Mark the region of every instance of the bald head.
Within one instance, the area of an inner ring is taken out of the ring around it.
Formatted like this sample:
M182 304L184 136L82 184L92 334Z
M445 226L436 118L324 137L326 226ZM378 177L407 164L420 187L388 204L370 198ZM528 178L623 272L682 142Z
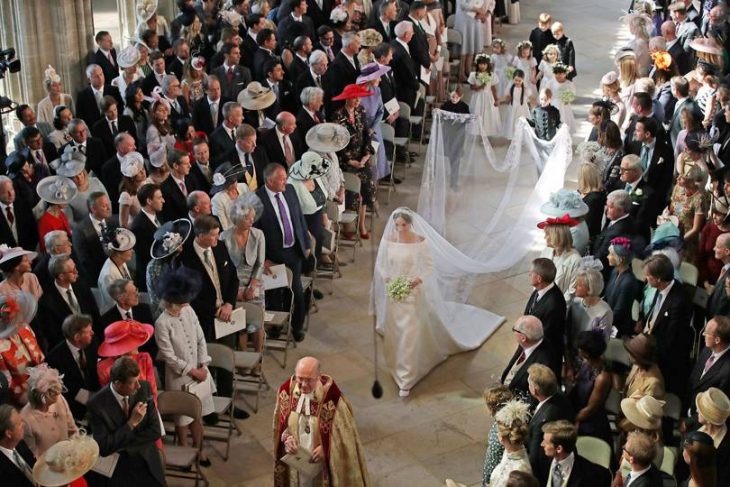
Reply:
M297 363L295 369L295 374L299 375L299 372L311 372L320 375L320 364L319 360L311 356L307 356L300 359Z
M541 320L534 316L528 315L518 317L513 328L518 342L524 347L528 347L539 341L543 338L543 326Z
M319 382L320 376L320 363L315 357L307 356L299 360L295 368L295 379L303 394L309 394L314 390Z
M284 111L278 114L276 118L276 124L277 128L281 133L289 135L289 134L293 133L296 128L296 117L292 113Z
M730 233L724 233L717 237L715 246L714 250L715 252L715 258L721 261L725 264L730 263Z
M661 34L668 42L676 39L676 26L674 22L669 20L662 23L661 28Z

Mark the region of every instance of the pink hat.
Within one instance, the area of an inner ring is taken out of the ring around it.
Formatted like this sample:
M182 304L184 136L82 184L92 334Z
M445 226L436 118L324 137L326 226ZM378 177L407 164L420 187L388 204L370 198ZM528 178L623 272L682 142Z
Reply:
M130 352L147 342L154 334L154 327L148 324L143 324L134 320L123 320L114 322L108 325L104 331L105 338L103 343L98 348L98 355L102 357L118 357Z

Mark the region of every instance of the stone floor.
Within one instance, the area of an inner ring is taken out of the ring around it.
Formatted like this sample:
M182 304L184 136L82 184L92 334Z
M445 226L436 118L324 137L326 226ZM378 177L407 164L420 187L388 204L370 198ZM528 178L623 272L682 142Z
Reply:
M312 354L321 360L323 371L332 375L353 404L373 486L441 486L447 477L468 485L480 485L485 443L490 421L480 397L486 386L495 383L514 347L510 324L522 311L530 292L526 271L531 255L512 269L483 278L474 289L471 302L507 317L507 322L478 350L454 356L435 369L416 386L407 402L398 398L398 390L380 358L379 376L385 395L378 401L369 394L373 381L373 344L372 321L368 313L372 245L377 245L387 214L399 205L417 207L421 160L408 171L407 178L393 195L390 205L380 207L380 217L375 220L375 238L357 249L356 262L343 269L343 277L332 283L319 283L318 287L328 294L319 304L319 311L311 317L310 331L305 341L290 353L287 368L283 370L268 356L265 363L266 376L274 389L292 373L294 364L299 357ZM546 10L563 23L577 50L577 84L576 119L583 121L591 100L598 95L599 78L612 67L612 52L626 41L626 33L618 20L628 0L527 0L521 2L523 24L503 27L496 33L507 41L510 51L519 41L527 38L540 11ZM272 482L272 419L275 390L262 393L259 412L240 424L244 434L234 438L230 460L226 462L210 449L222 446L207 446L213 465L205 471L213 486L270 486ZM579 143L589 129L587 122L582 122L574 142ZM506 142L494 141L498 155L504 154Z

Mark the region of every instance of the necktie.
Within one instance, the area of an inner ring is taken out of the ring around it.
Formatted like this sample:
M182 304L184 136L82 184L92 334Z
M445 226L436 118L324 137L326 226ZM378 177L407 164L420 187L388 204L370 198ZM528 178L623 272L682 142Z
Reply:
M11 206L7 206L6 209L6 213L8 222L11 226L14 225L15 219Z
M322 76L318 75L316 77L316 83L317 87L321 88L322 84L321 83L321 77Z
M649 148L646 144L642 146L640 161L642 166L642 170L645 172L649 165Z
M628 487L629 483L631 482L632 478L631 472L629 472L626 477L624 481L624 486L627 487Z
M520 354L520 355L515 363L515 366L521 365L526 359L526 355L523 348Z
M125 315L126 320L133 320L131 311L127 311L126 310Z
M142 64L141 67L143 73L145 77L149 75L152 71L152 68L147 64Z
M231 138L235 143L235 129L230 129L230 134Z
M632 185L629 183L627 183L625 189L625 190L627 193L631 193L632 189Z
M154 223L156 227L160 227L161 225L161 224L158 218L156 217L158 216L155 216Z
M245 153L245 160L246 170L252 177L253 173L253 165L250 158L251 157L249 153Z
M233 82L234 76L234 70L231 66L226 73L227 80L229 84Z
M211 259L210 254L210 249L206 249L204 252L204 258L206 266L207 266L212 269L213 268Z
M96 91L95 96L97 104L98 109L101 111L101 107L103 95L101 91Z
M284 148L284 153L286 162L289 167L294 163L294 157L292 149L287 135L282 136L282 141Z
M328 57L330 61L333 61L334 59L334 55L332 50L331 47L326 47L326 52Z
M276 83L272 85L272 90L276 96L277 100L279 97L279 90L278 83Z
M86 153L86 149L85 145L79 145L77 146L80 152L85 155Z
M652 308L651 319L647 325L644 333L649 333L653 330L654 324L659 314L661 308L662 302L662 295L657 289L657 292L653 307Z
M129 404L128 397L126 396L122 398L122 410L125 416L125 418L129 418Z
M113 67L117 65L116 64L114 60L112 54L111 56L111 52L110 51L107 55L107 57L110 63Z
M555 464L555 465L552 476L552 487L561 487L563 479L562 469L561 468L560 464L556 463Z
M116 136L118 132L116 121L112 120L114 121L111 121L111 129L112 135Z
M320 119L316 112L313 112L313 118L314 122L318 124L321 123Z
M123 264L121 271L122 275L124 279L131 279L131 277L130 275L127 267L126 264ZM132 315L128 312L127 313L131 315L130 316ZM127 318L130 319L132 318Z
M715 355L711 354L706 361L703 369L702 376L711 368L714 363L716 359Z
M175 112L180 113L180 106L177 100L173 100L172 105Z
M69 306L75 314L79 314L80 310L78 303L75 298L71 289L72 288L70 288L66 290L66 292Z
M87 365L85 354L83 349L79 349L79 365L83 373L86 369Z
M386 38L389 38L390 36L390 30L389 23L387 22L383 22L384 30L386 34Z
M18 450L13 450L13 458L15 463L18 467L28 479L30 479L34 486L35 482L33 479L32 472L27 464L17 451Z
M284 246L288 247L294 244L294 238L291 225L288 216L285 206L281 198L281 193L277 193L275 196L277 203L281 220L282 222L284 233Z
M36 158L37 162L43 165L45 165L45 159L42 150L37 150L35 154L36 154Z
M188 193L187 192L186 186L183 180L179 184L179 186L182 192L186 197Z
M211 116L213 122L213 126L217 124L218 114L218 102L214 102L210 104Z

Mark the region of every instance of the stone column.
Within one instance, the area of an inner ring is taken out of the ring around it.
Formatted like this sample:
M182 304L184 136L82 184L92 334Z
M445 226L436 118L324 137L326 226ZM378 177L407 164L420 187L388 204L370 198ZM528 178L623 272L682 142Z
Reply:
M135 6L135 0L117 0L117 5L119 17L122 39L117 40L117 44L123 48L131 44L129 39L136 37L136 32L137 22Z

